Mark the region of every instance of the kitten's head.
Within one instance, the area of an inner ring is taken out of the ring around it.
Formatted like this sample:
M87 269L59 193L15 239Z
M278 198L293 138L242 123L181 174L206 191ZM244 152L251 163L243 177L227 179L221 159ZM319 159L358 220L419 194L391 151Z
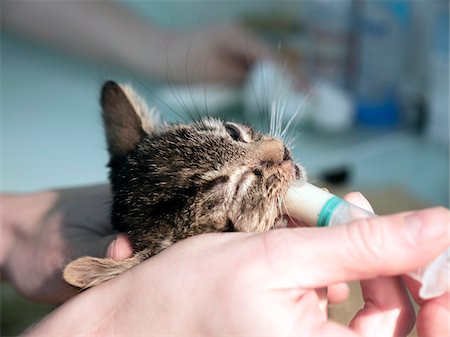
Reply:
M215 231L263 231L273 228L281 218L282 211L281 206L282 198L293 179L305 177L304 169L293 162L289 151L280 140L257 132L244 125L207 118L194 123L156 126L154 122L146 116L145 107L129 88L120 86L113 82L108 82L103 86L101 102L110 157L111 177L114 197L112 222L117 228L136 235L143 232L142 227L175 225L174 236L183 235L176 233Z

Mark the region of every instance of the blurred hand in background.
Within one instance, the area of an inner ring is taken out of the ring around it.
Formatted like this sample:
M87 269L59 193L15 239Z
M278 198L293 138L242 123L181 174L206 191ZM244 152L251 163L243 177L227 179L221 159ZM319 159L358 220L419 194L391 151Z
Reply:
M2 6L2 26L37 42L74 56L109 65L117 65L156 79L178 82L205 82L238 83L244 80L248 69L252 62L259 58L274 56L272 50L263 42L246 30L235 23L185 31L162 29L114 2L110 1L95 2L83 1L62 2L56 1L35 2L31 1L3 1Z

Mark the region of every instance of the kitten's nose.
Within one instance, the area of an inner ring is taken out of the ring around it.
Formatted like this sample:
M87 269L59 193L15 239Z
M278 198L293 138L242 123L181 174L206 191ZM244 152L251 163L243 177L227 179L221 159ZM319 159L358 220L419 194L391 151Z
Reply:
M285 148L284 144L280 141L276 139L270 139L262 142L258 144L256 151L260 162L278 163L282 162L285 155Z

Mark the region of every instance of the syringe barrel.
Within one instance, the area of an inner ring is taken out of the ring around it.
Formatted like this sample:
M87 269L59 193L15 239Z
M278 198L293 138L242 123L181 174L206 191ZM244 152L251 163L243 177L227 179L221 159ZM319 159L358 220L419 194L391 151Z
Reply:
M351 222L358 219L376 216L375 214L350 203L332 194L325 190L301 180L296 180L288 190L286 194L284 202L287 215L294 219L298 219L311 226L316 226L321 227L332 226Z
M285 205L287 214L310 225L322 227L332 226L349 223L356 220L364 218L375 217L374 213L365 210L311 184L299 181L296 181L288 191L285 198ZM424 299L436 297L450 291L450 246L446 251L439 256L426 266L414 272L408 274L422 284L419 292L419 296Z
M350 203L336 196L332 197L334 198L329 199L323 207L319 215L317 222L317 226L321 227L332 226L348 223L358 219L373 217L375 216L375 214Z

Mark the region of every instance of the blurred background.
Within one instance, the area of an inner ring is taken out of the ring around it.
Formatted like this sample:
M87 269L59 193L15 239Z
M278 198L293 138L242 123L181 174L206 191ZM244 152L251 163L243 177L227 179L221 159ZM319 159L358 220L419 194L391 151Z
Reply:
M118 1L111 3L139 23L139 28L150 24L155 31L184 33L177 43L189 47L170 50L145 35L127 36L128 26L108 25L108 19L97 20L92 10L83 31L84 36L99 34L102 40L129 51L119 57L112 55L115 50L92 46L93 53L75 53L78 44L83 44L78 35L68 33L66 39L51 38L62 26L70 32L83 12L76 7L84 2L35 2L19 1L19 12L7 1L2 1L1 60L1 192L21 192L107 182L107 155L99 112L99 91L103 82L110 79L131 84L151 107L157 107L163 119L174 122L182 122L191 115L206 113L221 118L247 122L264 131L269 131L271 117L276 115L293 150L295 159L306 167L312 182L328 187L337 193L358 189L366 194L379 214L435 205L449 205L449 1L382 1L346 0L273 1ZM209 31L213 41L220 39L221 28L231 23L242 26L271 49L276 57L252 59L242 80L223 83L209 81L207 68L195 81L185 69L185 83L171 77L171 62L175 55L187 65L193 56L208 60L208 53L196 55L195 42ZM29 303L15 295L12 289L2 284L2 335L13 335L20 332L38 317L54 307ZM145 70L141 46L157 49L168 65L159 66L159 75ZM33 28L57 4L60 20L48 20L49 39L43 39ZM21 10L25 14L22 19L28 24L20 23Z

